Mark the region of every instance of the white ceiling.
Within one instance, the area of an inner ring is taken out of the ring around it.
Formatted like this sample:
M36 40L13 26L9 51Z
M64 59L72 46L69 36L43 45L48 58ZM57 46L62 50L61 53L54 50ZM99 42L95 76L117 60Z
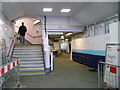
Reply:
M41 15L52 16L71 16L77 20L83 25L89 24L94 22L95 21L99 21L97 20L103 19L112 15L113 15L117 14L118 10L118 7L117 2L3 2L2 5L2 12L11 20L15 19L19 17L26 16L37 16ZM59 11L63 8L71 8L71 11L68 13L62 13ZM45 13L41 10L44 8L53 8L53 12L49 12Z
M106 2L96 2L92 3L88 3L90 4L81 10L74 16L73 17L79 21L80 21L80 23L84 25L99 21L105 19L118 13L118 3Z
M2 2L119 2L119 0L2 0Z

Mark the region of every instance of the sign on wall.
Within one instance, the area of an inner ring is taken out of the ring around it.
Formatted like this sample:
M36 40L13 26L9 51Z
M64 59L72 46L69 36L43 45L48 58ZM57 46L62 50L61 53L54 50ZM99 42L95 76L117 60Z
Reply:
M120 66L120 44L107 44L106 51L106 63L111 64L109 65L105 65L104 81L104 86L108 88L120 88L120 78L119 80L120 76L120 67L117 66Z

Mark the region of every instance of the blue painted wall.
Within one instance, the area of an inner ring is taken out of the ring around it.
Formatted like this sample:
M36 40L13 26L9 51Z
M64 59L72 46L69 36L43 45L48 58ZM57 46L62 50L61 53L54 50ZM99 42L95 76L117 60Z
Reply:
M104 63L105 59L105 51L97 50L82 50L84 49L77 50L73 49L72 52L72 59L77 62L90 66L96 68L98 67L98 63L99 61L103 61Z
M105 51L101 50L91 50L79 49L73 49L72 52L81 53L94 55L105 56Z

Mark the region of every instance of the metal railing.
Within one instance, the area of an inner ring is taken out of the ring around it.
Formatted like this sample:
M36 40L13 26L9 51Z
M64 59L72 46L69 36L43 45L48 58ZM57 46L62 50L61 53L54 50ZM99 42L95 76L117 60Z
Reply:
M15 88L20 87L20 82L19 69L20 71L19 64L19 58L15 57L10 58L12 59L10 62L2 66L0 69L1 74L0 75L0 89L4 90L6 88Z
M101 60L98 64L98 88L111 88L109 89L114 88L120 88L120 66L114 65L104 62L101 62Z

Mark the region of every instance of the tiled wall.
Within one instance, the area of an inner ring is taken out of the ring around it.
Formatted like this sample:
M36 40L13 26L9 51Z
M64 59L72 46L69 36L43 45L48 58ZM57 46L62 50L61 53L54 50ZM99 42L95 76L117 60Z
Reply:
M1 12L0 14L0 18L1 22L2 22L0 26L1 26L0 29L0 34L1 32L0 38L2 42L2 39L4 39L6 43L7 53L8 54L12 43L14 40L14 27L13 23L6 18ZM12 50L12 49L11 48L11 50Z

